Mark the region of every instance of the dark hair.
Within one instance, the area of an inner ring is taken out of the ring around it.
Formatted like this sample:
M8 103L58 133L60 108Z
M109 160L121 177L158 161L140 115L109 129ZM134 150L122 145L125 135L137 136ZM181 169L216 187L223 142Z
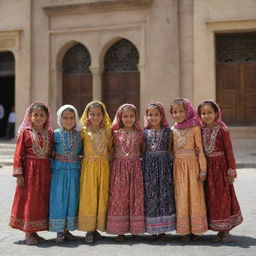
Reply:
M158 105L154 103L152 103L150 104L146 107L146 115L148 115L148 111L150 108L157 109L158 109L158 110L160 113L161 116L161 112L160 109Z
M97 102L91 102L93 103L89 104L87 112L87 118L88 116L89 110L93 108L100 108L103 115L104 117L105 114L103 106L99 103Z
M176 105L183 105L183 106L185 110L185 103L184 105L185 101L183 98L178 98L176 99L171 102L170 108L170 112L172 113L173 107Z
M49 112L47 107L42 103L35 103L31 106L29 114L33 114L31 113L37 109L39 109L45 112L46 116L49 117Z
M207 101L204 101L198 105L197 111L200 116L201 112L201 108L206 105L210 105L216 114L217 113L218 113L219 110L218 107L214 102L206 100Z
M72 112L75 116L75 113L73 109L71 108L66 108L62 113L62 114L66 111Z

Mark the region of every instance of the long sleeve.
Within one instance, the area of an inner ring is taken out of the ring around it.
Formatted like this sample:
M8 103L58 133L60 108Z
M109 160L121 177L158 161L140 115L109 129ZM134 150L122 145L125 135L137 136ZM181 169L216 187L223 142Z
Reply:
M113 132L109 131L110 132L106 131L107 135L107 149L109 154L113 154L113 138L112 133Z
M14 156L13 169L13 176L16 177L20 175L23 175L23 164L25 153L25 145L26 135L25 137L26 130L19 135Z
M228 176L235 177L236 179L237 175L236 168L236 163L234 155L233 150L232 144L229 131L225 128L222 128L222 132L224 145L225 154L227 158L228 168Z
M197 127L194 127L194 132L196 147L198 151L198 156L200 168L200 170L205 171L207 170L206 158L205 157L203 150L202 142L201 131L199 126L195 126Z

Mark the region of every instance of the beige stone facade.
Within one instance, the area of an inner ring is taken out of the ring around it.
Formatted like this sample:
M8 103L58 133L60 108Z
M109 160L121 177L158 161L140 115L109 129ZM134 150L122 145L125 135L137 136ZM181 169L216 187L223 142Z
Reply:
M104 67L104 58L109 47L122 38L127 39L135 45L139 53L140 89L140 108L142 114L147 103L157 100L163 102L168 109L170 101L176 97L187 97L196 105L200 101L207 98L216 99L215 48L214 36L216 32L256 31L256 1L250 0L117 0L0 0L0 51L11 51L15 57L15 98L16 110L19 124L27 107L31 102L38 101L46 102L50 106L54 120L56 111L62 104L62 64L65 53L77 43L83 44L89 51L91 58L90 70L93 76L93 99L102 99L101 78Z

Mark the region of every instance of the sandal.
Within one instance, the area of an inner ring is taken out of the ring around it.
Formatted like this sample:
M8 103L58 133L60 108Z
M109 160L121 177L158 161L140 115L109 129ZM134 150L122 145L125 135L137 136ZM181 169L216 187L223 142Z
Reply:
M218 232L218 233L214 239L215 242L220 242L222 239L223 232Z
M57 235L56 239L55 240L56 243L63 243L64 241L64 234L62 232L58 232Z
M89 244L92 244L94 241L94 236L93 238L94 231L90 231L86 233L85 242Z
M123 235L117 235L119 236L115 237L115 240L118 242L123 242L125 240L125 236Z
M168 236L164 233L162 233L158 235L158 237L161 241L166 242L169 240Z
M27 246L28 245L34 245L38 244L38 242L36 238L34 237L32 233L26 233L25 238Z
M94 231L93 235L96 240L98 240L102 239L102 237L100 233L96 230L97 231Z
M37 239L38 242L44 242L47 240L45 239L44 238L40 236L35 232L34 234L33 232L33 236Z
M76 240L76 237L69 232L70 231L65 231L64 234L64 238L67 240L72 241Z

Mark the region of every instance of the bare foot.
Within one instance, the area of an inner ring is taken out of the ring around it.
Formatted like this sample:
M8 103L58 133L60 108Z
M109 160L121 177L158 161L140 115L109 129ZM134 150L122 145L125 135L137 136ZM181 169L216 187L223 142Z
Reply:
M215 242L220 242L222 239L223 232L218 232L218 233L214 239Z
M232 240L230 238L229 231L226 231L225 233L224 231L222 237L221 242L226 243L232 242Z
M37 234L38 233L34 232L33 235L37 240L39 242L44 242L47 240L45 239Z
M38 244L38 243L37 239L33 236L33 233L27 232L26 232L25 236L26 244L29 245L34 245Z
M85 242L89 244L92 244L94 241L94 236L93 238L94 231L90 231L86 233Z
M64 233L60 232L59 233L58 231L57 236L55 240L55 242L59 244L64 242Z

